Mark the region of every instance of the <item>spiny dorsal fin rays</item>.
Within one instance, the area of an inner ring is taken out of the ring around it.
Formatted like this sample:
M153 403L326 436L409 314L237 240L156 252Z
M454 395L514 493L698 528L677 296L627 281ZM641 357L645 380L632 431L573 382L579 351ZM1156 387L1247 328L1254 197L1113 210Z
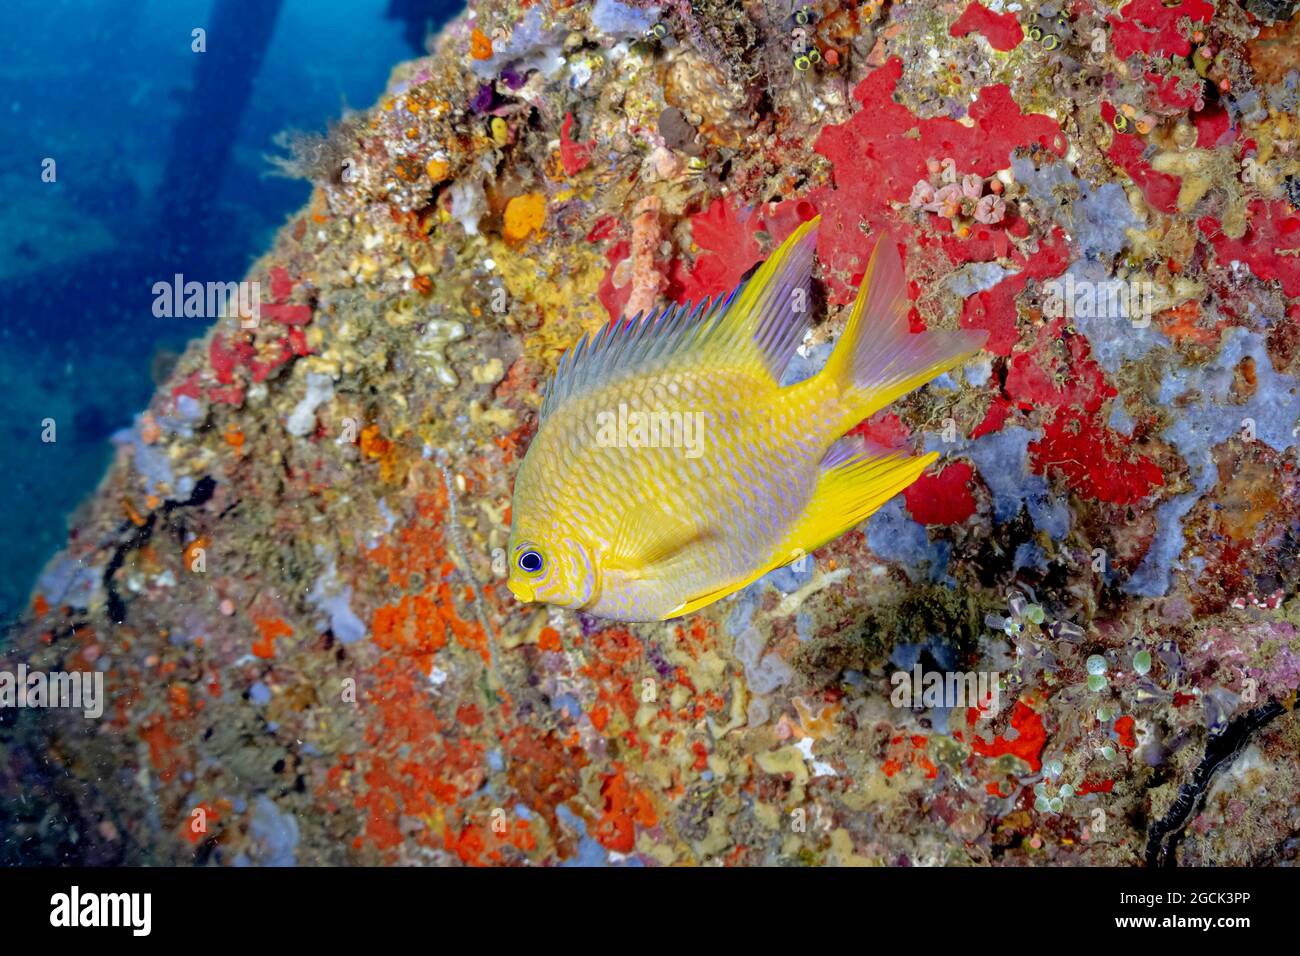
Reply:
M594 350L596 357L591 367L587 371L588 380L605 378L610 371L618 367L623 355L628 352L637 331L650 324L644 313L639 312L634 316L608 325L604 337L603 348Z
M594 334L586 334L561 360L545 394L539 415L543 421L568 399L631 374L672 364L716 361L721 365L753 368L756 374L769 376L776 385L805 334L810 318L810 287L812 259L818 218L801 225L750 279L738 285L729 295L650 312L612 322Z
M648 315L641 313L610 322L595 333L587 333L561 359L554 376L547 386L539 417L544 420L565 401L593 387L614 381L618 376L643 369L660 358L667 358L689 344L689 336L698 329L690 321L697 317L704 304L693 310L689 302L681 307L670 305Z

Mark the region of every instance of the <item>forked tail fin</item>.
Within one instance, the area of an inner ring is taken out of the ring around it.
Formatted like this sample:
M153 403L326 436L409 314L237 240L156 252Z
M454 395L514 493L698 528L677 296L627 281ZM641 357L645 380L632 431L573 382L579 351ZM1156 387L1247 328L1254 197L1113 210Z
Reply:
M979 351L988 337L986 332L970 330L910 332L906 316L910 307L902 262L892 237L885 233L879 238L844 331L823 373L837 382L855 423L963 362Z

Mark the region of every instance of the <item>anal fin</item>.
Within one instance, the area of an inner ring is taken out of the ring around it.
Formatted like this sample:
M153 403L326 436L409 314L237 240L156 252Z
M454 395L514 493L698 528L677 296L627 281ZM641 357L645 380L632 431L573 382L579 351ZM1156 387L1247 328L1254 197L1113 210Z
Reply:
M665 619L680 617L705 607L747 586L773 569L784 566L836 538L864 521L890 499L915 481L939 455L934 452L918 457L885 452L871 447L854 455L838 447L828 458L809 506L768 562L747 576L695 596L672 610Z
M686 615L714 603L744 587L767 571L765 570L750 578L739 582L726 585L701 594L684 602L665 616L664 621Z
M863 522L890 499L914 482L939 455L934 452L918 457L868 450L858 454L841 458L825 467L807 510L792 529L782 550L794 554L810 552L834 539Z

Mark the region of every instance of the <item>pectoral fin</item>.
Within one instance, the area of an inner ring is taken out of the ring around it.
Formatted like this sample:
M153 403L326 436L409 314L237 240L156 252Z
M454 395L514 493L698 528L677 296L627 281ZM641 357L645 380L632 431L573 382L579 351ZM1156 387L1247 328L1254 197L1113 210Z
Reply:
M704 537L705 530L689 516L671 511L660 502L651 501L625 512L621 522L610 554L606 561L608 567L622 570L634 576L669 561L678 555L690 544Z
M695 612L744 588L774 569L784 566L801 557L805 553L799 550L788 552L780 551L776 557L747 576L702 593L684 602L665 616L664 621Z

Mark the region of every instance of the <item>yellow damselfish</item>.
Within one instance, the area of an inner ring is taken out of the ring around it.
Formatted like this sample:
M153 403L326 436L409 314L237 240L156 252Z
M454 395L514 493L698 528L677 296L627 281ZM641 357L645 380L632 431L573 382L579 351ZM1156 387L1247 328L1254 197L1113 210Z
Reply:
M516 478L509 549L509 588L518 599L564 606L609 619L643 621L670 619L704 607L851 530L915 480L937 455L915 457L873 449L843 436L864 418L978 352L986 334L969 331L909 332L904 274L897 249L887 237L879 241L844 332L823 370L799 383L781 385L782 375L809 328L813 253L817 219L798 228L752 277L723 300L623 319L582 340L563 357L542 401L539 426Z

